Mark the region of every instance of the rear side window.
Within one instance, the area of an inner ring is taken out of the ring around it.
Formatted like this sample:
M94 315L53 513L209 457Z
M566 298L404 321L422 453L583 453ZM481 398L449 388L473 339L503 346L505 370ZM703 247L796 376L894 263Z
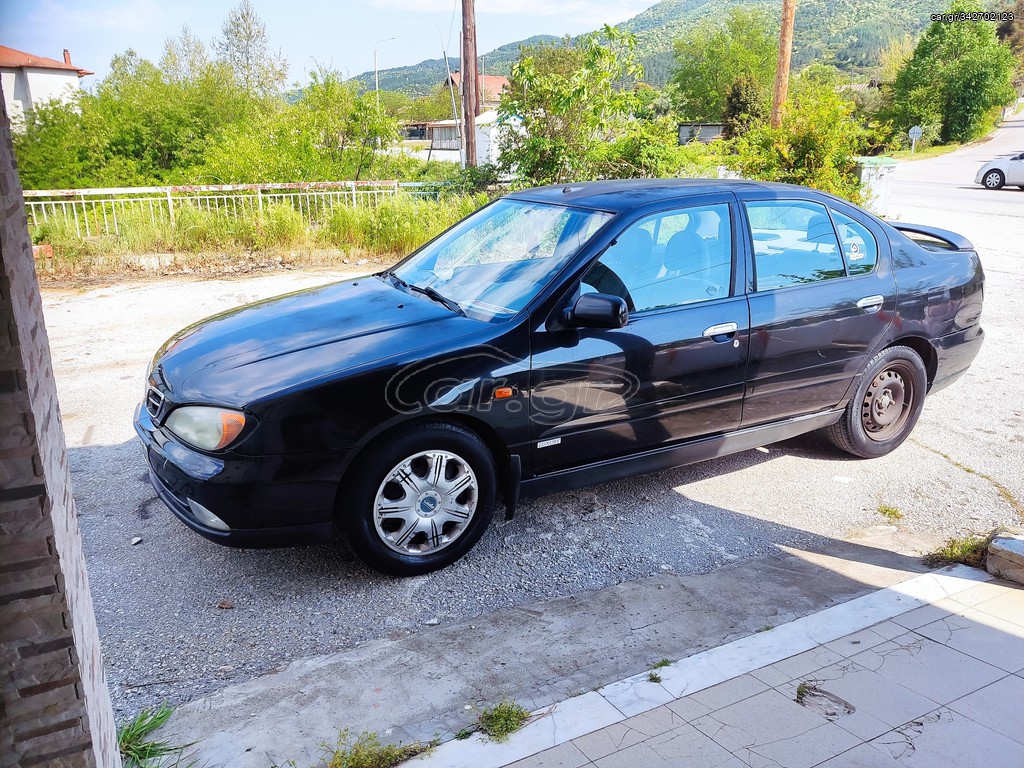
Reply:
M860 275L869 273L874 269L878 256L878 249L877 242L871 233L865 226L849 217L833 209L830 209L841 244L849 275Z
M753 243L757 291L768 290L818 282L846 276L846 271L835 231L825 206L809 201L778 200L750 202L745 204L750 224Z

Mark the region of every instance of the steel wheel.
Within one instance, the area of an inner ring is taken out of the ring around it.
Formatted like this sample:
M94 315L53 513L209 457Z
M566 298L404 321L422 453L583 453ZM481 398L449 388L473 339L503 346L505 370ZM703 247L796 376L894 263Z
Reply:
M393 467L377 490L374 505L374 528L382 542L391 549L404 555L421 556L435 553L448 547L464 533L476 512L479 494L479 482L470 464L457 455L446 451L423 451L408 457Z
M909 366L898 360L877 374L868 386L861 408L861 420L866 436L877 442L887 441L898 435L904 428L913 410L915 394L914 378Z
M921 356L910 347L894 346L882 350L866 365L855 393L837 421L823 430L824 435L839 448L851 454L864 458L874 458L886 455L900 445L910 435L922 410L928 386L927 373Z
M983 184L986 188L996 190L1001 188L1004 184L1004 177L1001 171L997 170L988 171L983 178Z

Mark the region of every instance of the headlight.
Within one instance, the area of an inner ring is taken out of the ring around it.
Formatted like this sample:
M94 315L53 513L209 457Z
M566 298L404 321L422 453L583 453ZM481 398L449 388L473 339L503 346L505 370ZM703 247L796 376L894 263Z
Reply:
M170 431L191 445L204 450L218 450L226 447L238 437L246 423L246 415L233 410L203 406L186 406L175 409L166 420L165 425Z

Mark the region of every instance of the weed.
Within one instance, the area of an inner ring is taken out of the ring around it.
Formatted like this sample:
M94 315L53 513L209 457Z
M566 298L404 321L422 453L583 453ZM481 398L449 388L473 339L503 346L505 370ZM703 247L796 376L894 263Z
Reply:
M172 713L172 709L164 702L155 710L144 709L134 718L118 728L118 745L125 768L148 768L161 765L164 758L177 755L176 765L180 763L182 752L192 744L173 745L166 741L156 741L148 738L152 733L166 723Z
M968 536L966 537L954 537L950 539L941 547L925 556L922 561L929 567L939 567L957 563L979 568L984 568L988 542L988 537Z
M454 736L454 740L466 740L477 730L475 726L460 729Z
M661 683L662 681L661 675L654 671L650 671L647 677L648 681L652 683Z
M887 518L894 523L904 518L903 514L897 507L887 504L879 504L878 509L879 514Z
M530 716L530 712L517 703L509 699L504 699L493 707L484 709L478 717L479 730L495 741L501 742L507 740L508 736L517 731L523 726Z
M418 742L405 745L401 744L395 745L381 743L377 733L364 731L353 741L347 728L339 733L336 747L325 756L324 761L326 768L391 768L424 752L435 746L436 742L427 744Z
M769 631L775 628L770 624L766 624L754 632L756 633L761 633Z
M653 665L653 669L658 669L663 668L668 666L672 663L668 658L663 658Z
M808 694L815 690L815 686L806 682L801 682L797 687L795 699L796 702L802 704Z

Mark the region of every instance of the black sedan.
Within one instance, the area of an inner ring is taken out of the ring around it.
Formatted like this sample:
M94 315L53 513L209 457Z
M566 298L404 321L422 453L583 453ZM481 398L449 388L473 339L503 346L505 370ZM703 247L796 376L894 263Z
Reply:
M274 298L215 316L175 334L155 356L135 421L160 499L189 527L213 541L232 546L282 546L344 537L367 564L391 574L410 575L438 569L463 556L482 535L500 498L510 515L520 498L707 459L821 429L840 449L866 459L884 456L908 438L926 398L966 372L982 343L983 271L972 244L955 233L929 227L887 223L840 199L801 187L740 181L656 180L599 182L524 191L504 197L475 213L385 272Z

